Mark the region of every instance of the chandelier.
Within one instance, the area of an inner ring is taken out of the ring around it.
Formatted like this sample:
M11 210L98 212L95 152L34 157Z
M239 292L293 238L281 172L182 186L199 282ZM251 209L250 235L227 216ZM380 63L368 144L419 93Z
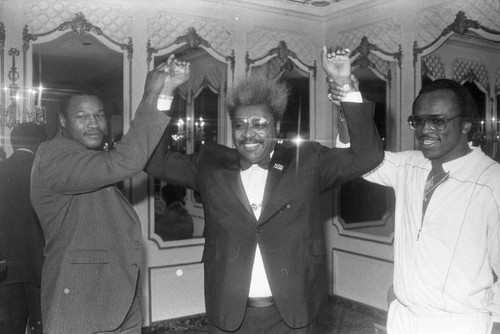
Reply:
M18 84L16 83L19 78L19 73L16 66L15 57L19 55L19 50L12 48L9 51L9 56L12 56L12 65L8 75L10 82L9 86L3 87L2 100L5 105L0 105L0 126L7 126L9 129L21 123L32 122L38 124L46 124L46 113L45 109L41 104L41 99L43 87L41 86L36 90L31 89L27 90L21 90ZM38 92L37 103L31 109L21 109L20 99L24 98L31 102L31 96L35 96ZM10 100L10 105L7 106L7 96Z

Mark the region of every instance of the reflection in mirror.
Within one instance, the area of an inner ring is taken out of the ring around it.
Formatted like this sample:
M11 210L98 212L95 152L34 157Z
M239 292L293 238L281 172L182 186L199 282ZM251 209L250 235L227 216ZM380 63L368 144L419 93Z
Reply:
M36 104L44 107L47 115L46 132L50 138L58 131L58 114L64 106L62 104L70 95L78 93L95 94L102 100L107 120L108 130L104 145L108 147L120 139L123 133L123 54L110 49L93 36L88 34L80 35L68 32L55 39L44 43L33 44L33 85L36 89Z
M339 230L341 235L347 235L390 243L394 228L393 214L395 201L394 193L392 189L366 181L362 178L358 178L341 186L337 192L336 199L338 219L341 226ZM393 92L397 79L396 75L400 69L401 51L394 53L390 53L383 51L363 37L360 44L352 53L352 72L359 81L359 89L364 99L371 101L375 104L374 120L378 131L383 141L384 149L394 150L391 139L392 127L391 112L396 104Z
M469 134L469 140L476 146L480 146L485 153L494 158L498 156L499 150L498 95L494 87L498 86L495 82L495 75L500 65L498 54L500 54L500 32L483 26L479 22L468 19L464 12L460 11L456 14L455 20L443 30L440 36L426 46L418 47L416 41L414 46L415 82L416 94L420 88L430 81L442 78L449 78L461 83L470 91L478 107L480 120L473 124L473 128Z
M168 59L173 53L177 59L189 62L191 71L190 80L176 91L172 105L169 113L172 118L163 138L167 143L169 150L189 154L198 153L204 144L211 143L226 143L226 117L224 109L224 103L227 86L228 73L231 56L225 57L218 54L210 48L208 43L198 36L194 29L190 28L187 34L178 38L179 43L160 49L155 49L148 45L148 51L150 55L155 54L153 66L157 66ZM160 248L174 247L181 246L181 243L164 243L168 241L194 239L198 239L204 237L204 222L202 202L198 193L190 189L176 187L154 179L153 184L154 212L154 223L150 225L150 239L156 241ZM177 197L176 205L172 205L168 200L172 197ZM185 43L188 39L194 43Z
M372 222L371 226L382 226L391 218L394 207L394 193L392 189L366 181L361 177L341 186L340 189L339 217L347 228L355 228L356 223L364 223L361 225L357 224L357 228L367 228L368 222ZM376 76L373 71L368 68L359 67L354 67L353 73L358 78L360 90L364 99L371 101L375 104L375 113L374 118L377 129L382 139L385 148L385 144L387 129L387 117L386 113L387 107L386 99L387 95L387 85L386 81Z

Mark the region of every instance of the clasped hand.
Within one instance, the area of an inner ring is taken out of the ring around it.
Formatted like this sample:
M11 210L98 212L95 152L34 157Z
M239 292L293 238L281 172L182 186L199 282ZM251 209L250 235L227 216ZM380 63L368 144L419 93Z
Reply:
M357 80L354 75L351 74L350 50L338 48L334 51L331 50L327 52L326 46L322 48L322 67L327 76L327 81L329 84L329 98L332 100L339 101L347 95L346 87L354 87L355 90L359 90L359 85Z
M176 59L174 55L171 55L166 62L160 64L156 68L149 72L147 77L144 92L145 99L157 99L160 94L169 96L173 96L175 89L188 81L190 76L190 63Z

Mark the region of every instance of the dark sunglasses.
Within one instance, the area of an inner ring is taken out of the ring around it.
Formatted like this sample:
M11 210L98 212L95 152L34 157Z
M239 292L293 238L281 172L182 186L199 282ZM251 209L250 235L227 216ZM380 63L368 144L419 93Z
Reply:
M448 118L444 115L410 115L407 120L409 125L411 129L415 131L419 131L424 128L426 123L428 123L431 129L437 131L442 131L446 129L449 122L454 119L459 117L462 115L458 115Z
M267 121L266 119L260 118L245 119L241 118L236 118L231 120L233 129L239 131L244 131L250 126L253 130L260 131L267 129L272 122Z

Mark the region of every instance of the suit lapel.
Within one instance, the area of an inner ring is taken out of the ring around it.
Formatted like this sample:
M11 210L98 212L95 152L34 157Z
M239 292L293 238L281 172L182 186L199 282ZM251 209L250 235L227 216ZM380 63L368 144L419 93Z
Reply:
M262 213L264 213L266 207L277 185L280 181L285 172L290 165L293 159L296 149L295 145L286 147L282 144L277 144L270 164L262 204ZM261 218L263 216L261 213Z
M224 178L227 182L228 186L235 195L246 209L249 214L255 219L255 216L252 209L249 201L246 194L240 175L240 166L239 162L240 156L238 152L235 150L229 152L222 161L222 169L224 174Z

